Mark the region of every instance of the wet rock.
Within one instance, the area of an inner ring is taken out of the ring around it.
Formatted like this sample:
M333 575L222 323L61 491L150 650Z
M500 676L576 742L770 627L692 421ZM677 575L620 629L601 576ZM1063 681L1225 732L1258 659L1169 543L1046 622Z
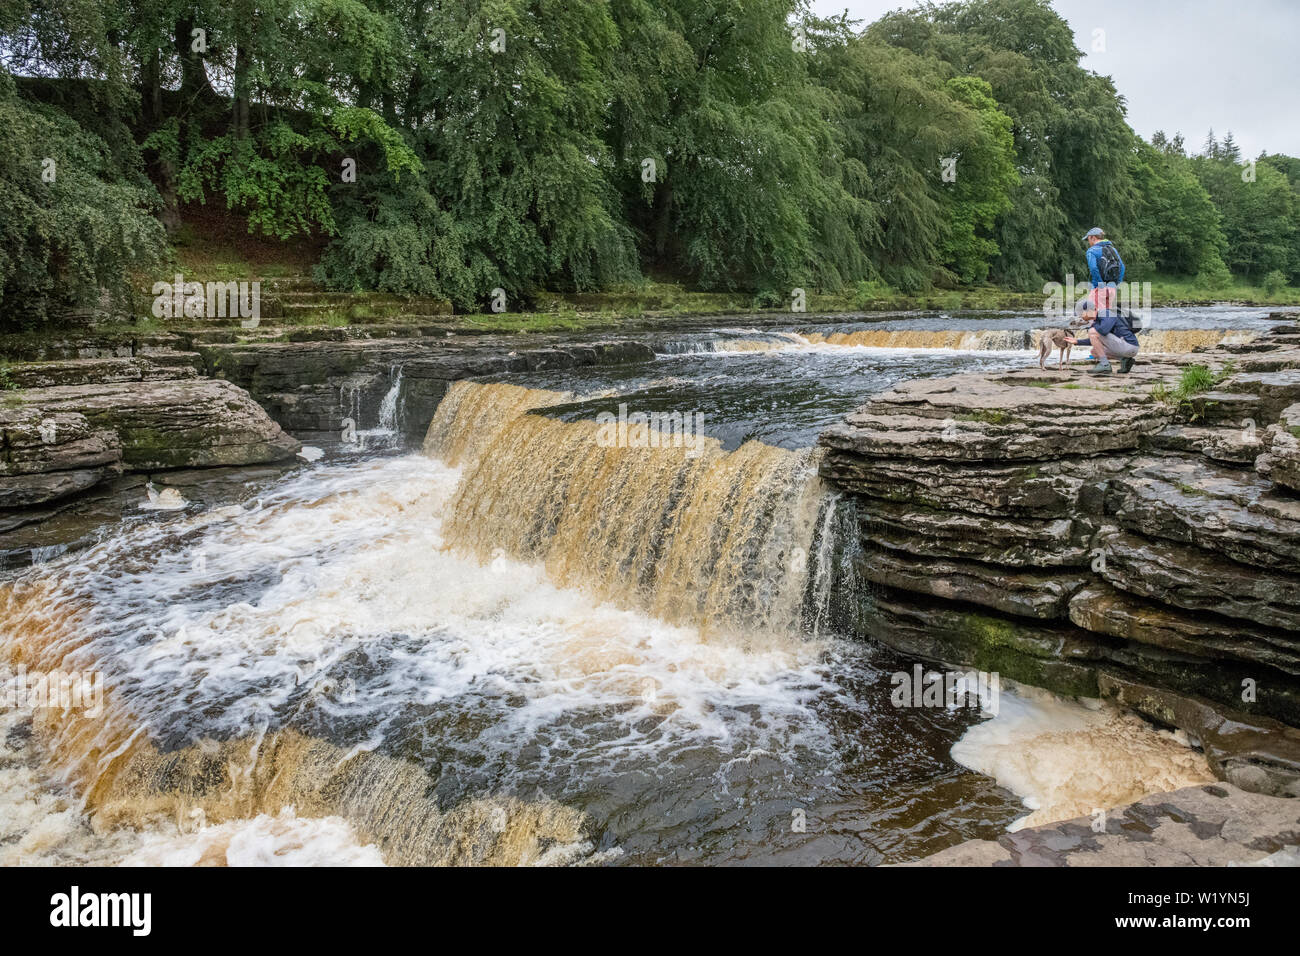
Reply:
M1237 425L1210 427L1176 424L1167 427L1151 437L1150 444L1155 449L1199 454L1214 461L1239 465L1252 465L1260 451L1260 445L1255 430Z
M1300 629L1300 577L1228 561L1209 551L1141 537L1122 531L1102 532L1100 538L1106 562L1100 575L1110 583L1128 592L1180 608L1209 611L1279 629Z
M1276 421L1283 409L1300 401L1300 369L1290 368L1267 372L1259 371L1234 374L1228 382L1233 392L1248 392L1257 396L1260 400L1259 407L1263 414L1263 419L1256 419L1257 424Z
M12 393L22 412L38 416L68 413L79 415L95 430L114 434L119 442L122 467L136 471L174 468L247 465L293 458L301 444L287 435L245 391L227 382L201 379L76 386L63 386Z
M106 478L120 473L122 465L122 446L113 429L94 426L84 415L71 411L50 411L20 405L0 408L0 508L23 508L54 501L93 486Z
M1109 809L1104 818L1093 816L1006 833L994 840L969 841L908 865L919 866L1036 866L1061 867L1114 866L1216 866L1267 865L1300 843L1300 802L1251 792L1226 783L1185 788L1168 793L1153 794L1127 806Z
M858 572L862 579L892 588L954 600L966 601L1015 615L1041 619L1066 617L1071 596L1088 582L1089 575L1073 573L1032 572L1000 568L972 561L914 558L889 550L867 551L861 558Z
M853 496L860 556L852 563L856 577L889 597L862 599L869 613L843 616L856 629L910 653L959 666L996 659L1026 682L1062 692L1110 677L1197 701L1220 712L1238 709L1253 719L1300 727L1300 465L1300 349L1265 334L1259 341L1271 351L1236 358L1223 348L1145 359L1131 374L1090 379L1028 371L914 381L876 397L823 434L820 473L830 486ZM1221 375L1221 387L1174 404L1154 401L1154 386L1174 387L1191 361ZM1277 767L1262 776L1248 769L1233 772L1244 787L1277 789ZM1205 727L1184 717L1166 723L1202 733ZM1245 685L1257 688L1248 706L1240 699Z
M1220 705L1198 697L1147 684L1117 674L1102 672L1097 680L1102 696L1164 725L1184 730L1203 748L1212 771L1220 778L1249 791L1285 797L1300 797L1300 731L1271 719Z
M461 336L408 339L205 344L198 346L210 373L227 379L248 390L284 428L299 434L338 432L347 418L359 429L376 428L379 407L388 390L398 383L396 426L408 437L422 436L450 382L464 378L551 368L563 368L650 360L655 356L649 345L631 340L574 344L544 338L532 339L522 348L517 337L477 336L468 341Z
M971 558L981 562L1013 567L1054 567L1087 565L1089 558L1088 542L1095 530L1089 522L1063 518L1047 520L1022 518L1013 520L971 514L967 512L922 507L878 500L861 516L859 529L863 540L877 546L912 555L945 558Z
M1300 492L1300 403L1289 406L1280 413L1278 422L1268 427L1263 439L1268 451L1256 460L1256 470L1268 480L1291 492Z
M1218 466L1197 458L1144 458L1109 479L1105 499L1106 514L1122 527L1149 537L1168 539L1221 553L1235 561L1284 570L1300 570L1300 500L1276 492L1272 483L1251 472Z
M1300 635L1293 631L1267 629L1205 612L1190 613L1162 604L1142 599L1098 582L1074 593L1069 604L1069 619L1088 631L1163 648L1195 657L1263 664L1294 676L1300 676Z
M888 589L875 591L870 600L867 635L903 653L940 664L974 668L1069 696L1098 697L1097 664L1102 658L1103 648L1087 634L1067 626L1019 618L1008 618L969 606L930 600Z

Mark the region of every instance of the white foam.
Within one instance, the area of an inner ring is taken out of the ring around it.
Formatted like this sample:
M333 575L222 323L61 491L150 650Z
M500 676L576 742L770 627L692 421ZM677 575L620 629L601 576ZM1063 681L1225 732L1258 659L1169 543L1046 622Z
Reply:
M141 845L121 863L125 866L311 866L352 867L384 866L383 859L376 845L359 845L350 823L339 817L299 819L290 807L274 817L263 813L254 818L198 828L195 832L170 834L154 831L142 836Z
M1038 689L1020 686L1010 690L1003 684L997 717L974 726L952 747L952 757L964 766L993 777L998 783L1020 796L1031 813L1013 823L1009 830L1067 820L1130 803L1148 794L1214 781L1203 756L1190 748L1184 734L1157 730L1139 718L1098 701L1064 699Z

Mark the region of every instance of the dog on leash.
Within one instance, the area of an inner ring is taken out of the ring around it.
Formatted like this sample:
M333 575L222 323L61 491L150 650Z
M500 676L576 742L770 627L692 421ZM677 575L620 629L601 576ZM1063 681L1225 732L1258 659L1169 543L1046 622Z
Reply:
M1053 348L1059 349L1058 370L1063 368L1063 363L1069 359L1070 351L1075 342L1075 330L1060 328L1050 328L1042 330L1039 339L1039 356L1040 368L1045 369L1045 363Z

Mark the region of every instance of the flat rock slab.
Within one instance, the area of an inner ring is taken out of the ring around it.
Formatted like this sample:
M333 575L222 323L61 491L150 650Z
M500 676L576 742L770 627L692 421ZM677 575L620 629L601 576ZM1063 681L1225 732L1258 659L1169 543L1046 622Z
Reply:
M1207 866L1296 864L1294 848L1300 845L1300 801L1247 792L1224 782L1151 795L1124 807L1107 811L1103 826L1094 827L1093 816L1007 833L993 841L969 841L909 865L917 866L1029 866L1060 867L1117 866Z
M76 386L63 386L12 393L19 409L42 416L72 413L82 416L91 427L113 433L120 443L122 465L128 470L143 471L175 468L250 465L292 458L302 445L287 435L244 390L226 381L201 379Z
M1021 377L966 374L943 378L911 381L879 395L822 434L821 445L867 458L911 458L968 461L1036 460L1138 448L1145 437L1169 425L1174 411L1153 400L1147 391L1127 385L1129 376L1112 376L1116 383L1081 382L1076 389L1020 384Z

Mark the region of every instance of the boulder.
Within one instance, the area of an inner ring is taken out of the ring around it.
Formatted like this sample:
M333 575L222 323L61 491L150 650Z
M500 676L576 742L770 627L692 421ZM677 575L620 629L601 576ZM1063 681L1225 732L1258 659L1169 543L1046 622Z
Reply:
M94 431L113 433L117 438L122 466L131 471L254 464L292 458L301 446L296 440L288 436L245 391L225 381L200 379L57 387L13 393L21 411L38 416L66 413L80 415Z
M47 411L25 406L6 406L0 411L0 508L24 508L56 500L86 489L109 477L120 473L122 466L122 446L113 429L95 426L82 414L69 410Z

